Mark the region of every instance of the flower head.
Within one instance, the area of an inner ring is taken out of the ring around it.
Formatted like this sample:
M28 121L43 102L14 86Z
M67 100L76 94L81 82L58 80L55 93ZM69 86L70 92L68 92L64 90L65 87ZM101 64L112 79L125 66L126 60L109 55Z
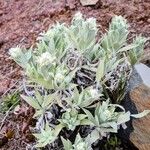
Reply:
M56 58L52 56L49 52L47 52L43 53L40 57L39 56L37 61L40 66L46 66L52 63L55 59Z
M12 48L9 50L9 54L10 54L12 58L16 58L22 55L22 51L20 47L15 47L17 48Z

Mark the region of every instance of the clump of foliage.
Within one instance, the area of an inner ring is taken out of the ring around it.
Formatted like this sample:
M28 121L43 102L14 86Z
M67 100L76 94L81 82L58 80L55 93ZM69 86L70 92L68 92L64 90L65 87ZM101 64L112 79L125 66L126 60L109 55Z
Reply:
M20 96L18 92L14 93L12 93L5 95L2 99L2 101L0 107L0 113L6 113L9 109L13 110L11 109L15 108L15 105L16 107L19 103Z
M142 113L137 115L133 115L128 112L119 104L124 97L127 84L131 74L133 65L137 62L142 53L146 39L140 36L135 38L131 44L128 44L127 39L129 33L127 21L122 16L115 16L110 24L107 32L103 35L101 39L98 39L98 30L95 18L84 19L81 13L77 13L73 19L70 26L58 23L51 28L46 32L40 34L35 48L30 48L29 50L23 49L19 47L11 48L9 52L11 56L23 69L27 78L26 95L20 95L24 100L35 109L35 117L37 118L36 133L33 133L37 139L36 147L44 147L48 144L50 148L55 148L56 143L61 146L64 145L64 150L88 150L92 149L92 145L104 137L108 137L110 133L117 133L120 127L126 128L125 123L129 121L131 117L139 118L150 112L147 110ZM78 127L86 128L88 126L90 131L84 136L77 132ZM69 139L69 138L73 132L76 137ZM62 139L62 144L56 141Z
M107 140L107 141L105 145L104 144L105 150L111 149L109 150L117 150L117 147L118 149L121 145L121 143L120 139L119 139L115 136L111 137Z

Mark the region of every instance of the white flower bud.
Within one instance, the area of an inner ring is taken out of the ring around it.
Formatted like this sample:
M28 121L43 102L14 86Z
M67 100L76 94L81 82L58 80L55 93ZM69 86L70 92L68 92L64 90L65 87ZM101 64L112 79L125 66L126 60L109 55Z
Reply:
M88 21L87 22L88 24L90 29L93 30L97 30L96 23L96 19L94 18L90 18L86 20Z
M38 57L37 63L41 66L45 66L51 64L55 59L55 57L51 57L53 56L48 52L43 53L40 57Z
M90 91L90 93L93 99L94 98L99 96L97 95L99 95L97 90L92 88Z
M77 12L74 17L74 20L78 20L82 19L82 14L79 12Z
M64 75L60 73L57 73L55 76L55 80L59 82L62 82L64 79Z
M9 51L10 56L11 54L11 57L16 58L22 55L22 51L20 47L15 47L17 48L11 48Z

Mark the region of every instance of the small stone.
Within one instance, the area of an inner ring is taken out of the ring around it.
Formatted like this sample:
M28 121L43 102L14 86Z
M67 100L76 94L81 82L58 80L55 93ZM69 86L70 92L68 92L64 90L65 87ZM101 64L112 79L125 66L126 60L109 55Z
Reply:
M132 133L130 135L130 139L133 144L140 150L146 150L150 149L150 115L148 115L142 118L133 120L133 124L132 124L134 129ZM142 112L142 111L150 109L150 88L143 84L135 88L130 92L130 97L132 101L135 105L138 111L138 112Z
M1 9L0 12L0 16L3 15L3 11Z
M100 0L80 0L81 4L84 6L94 5Z
M136 65L135 64L135 68L137 72L140 76L143 81L143 82L146 86L150 87L150 68L147 66L141 63Z
M73 0L67 0L67 7L68 5L70 9L75 9L76 5L76 2Z
M147 22L150 23L150 19L147 19Z

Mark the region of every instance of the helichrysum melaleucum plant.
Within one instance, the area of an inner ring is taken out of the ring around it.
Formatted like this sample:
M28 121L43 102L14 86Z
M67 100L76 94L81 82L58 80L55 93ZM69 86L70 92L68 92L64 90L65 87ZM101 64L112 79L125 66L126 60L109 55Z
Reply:
M99 40L97 35L98 31L95 18L84 19L81 13L77 13L73 19L70 26L58 23L48 30L40 35L33 51L32 47L28 50L22 49L21 47L11 48L9 52L11 56L24 70L29 84L32 89L35 88L35 89L31 97L28 92L26 92L28 96L22 95L22 98L35 109L35 113L34 117L38 118L38 123L44 123L35 129L39 132L34 134L38 141L37 147L43 147L49 144L49 146L54 145L54 142L61 137L65 150L88 150L92 149L92 143L111 133L117 133L120 126L125 127L125 123L130 120L130 117L139 118L150 112L147 110L137 115L133 115L125 111L123 107L119 105L120 101L124 98L125 91L128 80L132 71L132 67L138 60L142 53L146 39L140 36L135 38L132 44L127 44L127 38L129 33L127 20L120 16L115 16L110 24L107 32L101 37L103 38ZM75 131L80 126L84 127L86 125L90 126L91 130L88 136L82 138L78 133L73 143L69 140L65 140L62 136L60 131L65 132L66 130Z

